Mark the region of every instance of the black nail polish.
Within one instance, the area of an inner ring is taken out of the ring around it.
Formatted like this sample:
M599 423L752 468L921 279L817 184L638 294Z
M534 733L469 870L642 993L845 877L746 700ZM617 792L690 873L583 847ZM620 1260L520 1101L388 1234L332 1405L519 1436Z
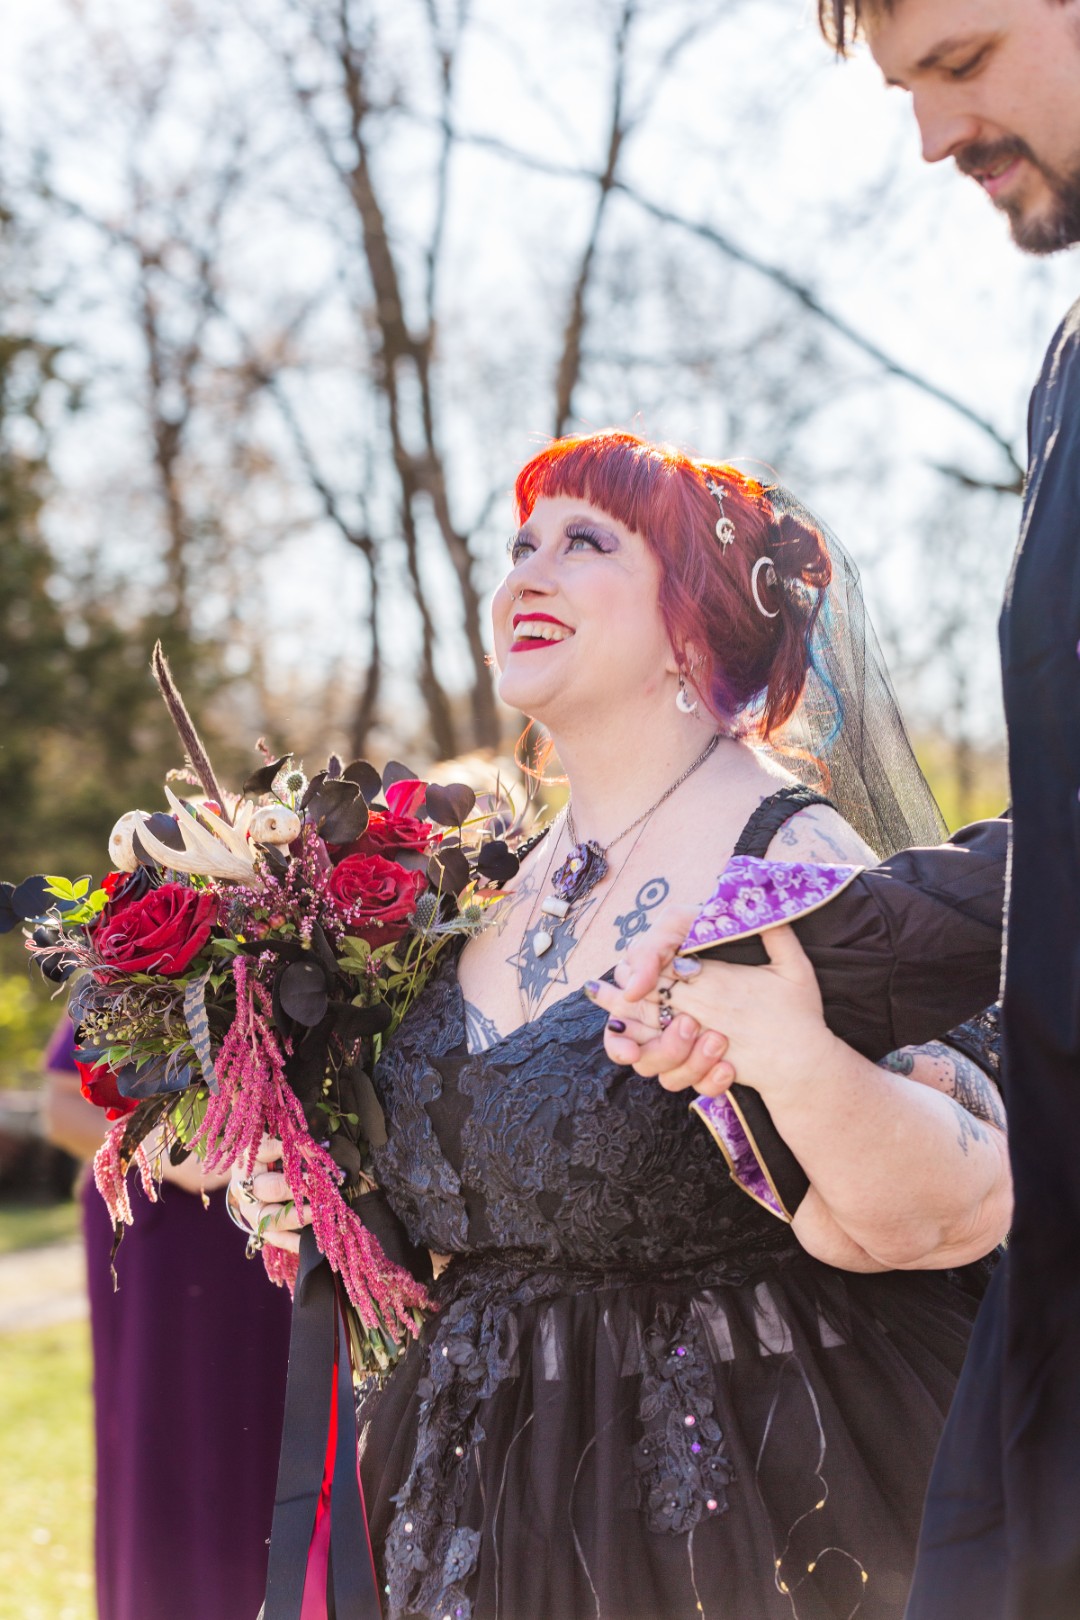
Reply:
M626 1025L623 1021L613 1018L608 1021L607 1027L612 1033L619 1034L624 1033L626 1029Z

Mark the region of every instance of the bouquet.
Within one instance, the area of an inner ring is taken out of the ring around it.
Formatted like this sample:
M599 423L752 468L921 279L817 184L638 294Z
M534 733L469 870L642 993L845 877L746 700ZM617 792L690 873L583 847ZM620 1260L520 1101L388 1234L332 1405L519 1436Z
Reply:
M281 1139L283 1172L294 1204L310 1206L314 1237L344 1289L354 1373L360 1377L387 1370L418 1330L432 1303L421 1281L387 1256L356 1210L360 1199L375 1188L371 1155L386 1137L372 1076L382 1043L396 1028L451 939L482 927L503 883L519 864L506 841L514 807L497 789L484 806L467 785L438 786L391 762L381 773L364 760L346 764L335 758L309 780L290 755L268 759L233 797L223 793L158 646L153 668L188 755L187 793L166 786L167 812L124 814L109 837L112 869L95 888L89 878L38 877L0 887L0 930L29 921L29 945L49 978L68 981L82 1091L115 1121L94 1161L95 1180L113 1218L117 1244L132 1216L126 1177L134 1164L152 1200L163 1154L175 1162L195 1151L209 1171L240 1165L250 1175L264 1134ZM261 1252L270 1277L292 1286L297 1257L268 1244Z

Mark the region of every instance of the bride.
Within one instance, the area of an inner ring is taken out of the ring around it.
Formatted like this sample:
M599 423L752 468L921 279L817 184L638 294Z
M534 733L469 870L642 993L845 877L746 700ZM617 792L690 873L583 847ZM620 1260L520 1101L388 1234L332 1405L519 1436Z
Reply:
M376 1076L389 1131L377 1165L381 1185L414 1241L450 1258L435 1287L442 1308L362 1415L362 1477L388 1616L445 1620L900 1620L910 1574L926 1477L963 1355L987 1256L1007 1230L1011 1199L1003 1123L993 1086L970 1058L941 1041L874 1066L829 1035L805 982L775 1088L788 1142L810 1168L812 1187L793 1226L777 1220L734 1185L722 1154L678 1093L608 1057L605 1009L615 971L667 906L699 907L735 849L784 861L874 863L868 843L937 840L929 794L914 770L896 795L837 771L839 809L785 768L783 745L793 726L832 749L844 723L822 652L852 630L841 621L842 560L807 515L729 467L704 463L621 432L557 440L521 470L508 572L492 603L500 697L545 726L570 784L569 804L527 854L490 927L442 963L385 1053ZM234 1193L252 1224L270 1215L269 1240L296 1247L298 1217L270 1167ZM706 1032L701 1049L719 1065L725 1040ZM632 1025L620 1062L635 1061Z

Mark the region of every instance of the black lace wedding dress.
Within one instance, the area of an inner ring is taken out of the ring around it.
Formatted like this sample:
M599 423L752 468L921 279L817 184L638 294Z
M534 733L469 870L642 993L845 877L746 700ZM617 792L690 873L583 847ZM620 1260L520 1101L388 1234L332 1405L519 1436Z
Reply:
M455 956L449 953L386 1052L377 1076L390 1136L378 1159L379 1182L416 1243L454 1258L435 1286L441 1308L383 1389L362 1407L362 1477L388 1620L849 1620L899 1620L908 1588L926 1478L966 1345L979 1291L970 1273L841 1273L806 1256L787 1227L732 1185L722 1154L682 1097L609 1062L603 1050L604 1013L578 992L478 1055L469 1054Z

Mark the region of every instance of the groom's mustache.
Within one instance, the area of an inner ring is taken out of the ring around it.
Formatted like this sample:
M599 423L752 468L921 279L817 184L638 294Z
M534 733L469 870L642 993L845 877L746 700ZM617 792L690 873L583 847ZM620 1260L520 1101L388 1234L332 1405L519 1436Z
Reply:
M1018 137L1012 136L995 142L973 143L965 147L953 157L957 167L965 175L978 178L1007 162L1022 158L1030 162L1041 171L1042 166L1027 143Z

